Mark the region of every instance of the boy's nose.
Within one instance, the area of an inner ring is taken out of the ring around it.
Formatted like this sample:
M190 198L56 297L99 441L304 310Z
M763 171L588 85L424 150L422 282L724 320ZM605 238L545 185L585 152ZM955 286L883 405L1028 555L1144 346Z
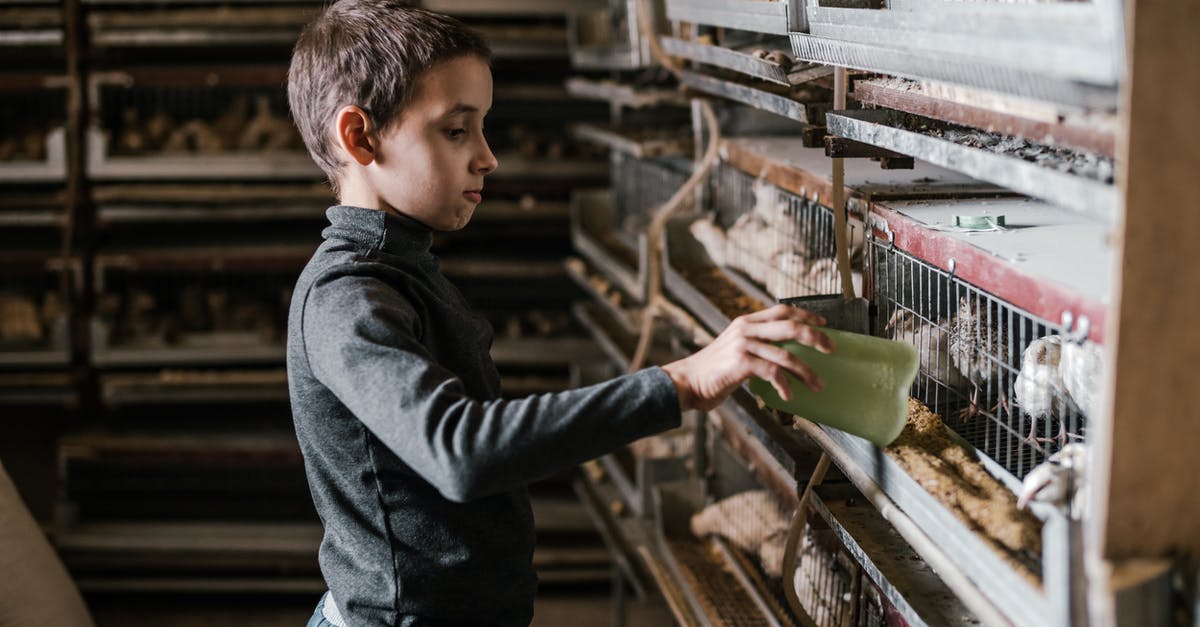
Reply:
M482 140L482 151L475 161L475 171L482 175L486 175L495 171L499 167L499 162L491 150L486 140Z

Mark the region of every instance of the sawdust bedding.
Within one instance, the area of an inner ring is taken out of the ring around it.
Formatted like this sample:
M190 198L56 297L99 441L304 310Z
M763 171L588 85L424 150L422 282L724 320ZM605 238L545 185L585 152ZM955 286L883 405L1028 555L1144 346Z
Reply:
M762 302L745 294L725 276L720 269L713 267L699 269L677 269L689 283L695 287L727 317L731 320L739 316L756 312L766 307Z
M1041 523L1030 513L1017 508L1015 495L981 465L974 450L954 438L939 416L915 399L910 398L908 405L908 422L900 436L884 452L970 529L974 531L1019 573L1040 587L1040 576L1028 563L1041 555Z

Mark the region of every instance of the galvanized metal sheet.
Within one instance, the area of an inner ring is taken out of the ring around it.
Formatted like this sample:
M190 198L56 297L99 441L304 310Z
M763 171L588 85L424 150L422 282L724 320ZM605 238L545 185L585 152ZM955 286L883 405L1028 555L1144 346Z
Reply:
M1040 73L1003 66L986 59L950 57L940 53L858 42L849 42L792 32L790 36L794 55L801 60L888 74L915 79L932 79L987 89L1003 93L1096 110L1112 110L1116 108L1117 96L1115 88L1060 79Z
M809 123L818 117L810 109L820 109L779 95L736 83L718 79L699 73L685 70L681 72L681 82L686 86L707 93L723 97L766 111L804 123Z
M683 40L672 37L664 37L661 41L664 49L668 54L719 67L730 69L746 75L784 85L791 85L783 67L776 63L724 47Z
M667 18L673 21L681 21L770 34L788 35L788 2L781 0L774 1L752 0L666 0Z
M1111 224L1116 218L1117 196L1113 185L1057 171L1017 158L963 145L944 139L896 127L902 114L883 110L858 110L827 114L826 121L831 134L879 146L1006 187L1015 191L1043 199L1105 224Z

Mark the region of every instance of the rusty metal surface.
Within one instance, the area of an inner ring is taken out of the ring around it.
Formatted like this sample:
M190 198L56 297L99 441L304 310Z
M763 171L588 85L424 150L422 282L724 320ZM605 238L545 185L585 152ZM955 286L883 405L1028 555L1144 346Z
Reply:
M871 81L858 81L855 86L855 99L864 104L894 109L927 117L978 128L993 132L1024 137L1029 139L1112 156L1115 152L1115 135L1112 131L1069 121L1050 122L932 97L919 91L907 91L893 88Z

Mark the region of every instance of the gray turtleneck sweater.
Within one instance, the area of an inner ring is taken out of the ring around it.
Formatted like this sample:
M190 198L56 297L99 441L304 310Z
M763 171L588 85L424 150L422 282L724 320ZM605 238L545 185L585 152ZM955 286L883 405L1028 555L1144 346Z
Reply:
M531 621L536 579L532 566L533 524L526 484L635 440L680 424L680 411L675 387L662 369L654 368L581 389L511 400L499 399L499 376L489 354L493 331L440 272L438 260L430 251L432 231L417 221L362 208L335 205L326 212L330 223L322 243L298 279L289 313L287 361L293 416L313 499L325 528L318 561L340 614L350 626L441 625L526 625Z

